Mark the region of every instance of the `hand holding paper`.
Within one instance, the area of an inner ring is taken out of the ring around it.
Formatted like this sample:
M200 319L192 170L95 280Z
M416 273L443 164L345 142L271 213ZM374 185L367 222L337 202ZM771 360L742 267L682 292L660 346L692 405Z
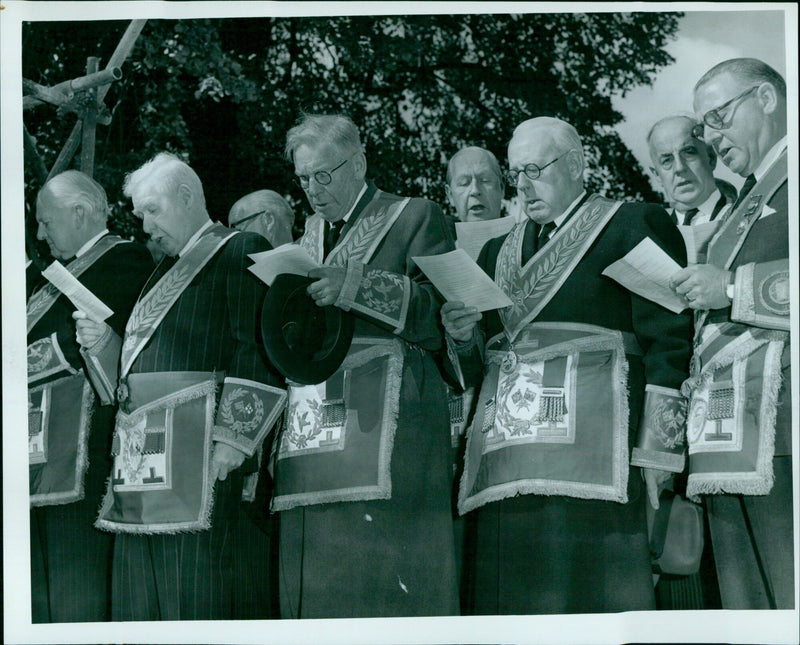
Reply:
M48 280L62 293L67 297L78 310L85 312L88 317L100 324L115 313L109 308L62 265L56 260L43 271L42 275Z
M448 253L432 256L418 256L412 258L447 301L459 301L470 307L475 307L479 312L511 306L512 302L505 294L462 248Z
M645 238L622 258L608 266L602 273L612 278L631 291L661 305L674 313L679 313L686 308L686 303L670 287L670 277L682 269L669 255L649 238Z

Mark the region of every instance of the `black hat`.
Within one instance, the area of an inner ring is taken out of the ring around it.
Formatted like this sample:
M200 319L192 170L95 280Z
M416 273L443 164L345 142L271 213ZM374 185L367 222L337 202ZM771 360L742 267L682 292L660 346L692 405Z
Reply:
M288 379L299 384L316 384L322 382L335 373L347 354L352 340L355 320L353 316L334 306L319 307L306 292L306 288L316 279L290 274L280 274L274 280L268 291L263 304L261 325L264 344L270 362Z

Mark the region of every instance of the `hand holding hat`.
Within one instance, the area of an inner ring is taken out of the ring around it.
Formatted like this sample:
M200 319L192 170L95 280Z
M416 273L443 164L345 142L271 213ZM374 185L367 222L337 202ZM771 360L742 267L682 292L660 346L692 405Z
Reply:
M333 305L338 298L345 280L346 274L346 268L336 267L324 266L310 270L307 277L316 280L307 287L307 292L318 306L326 306Z
M347 354L352 340L355 322L352 315L333 305L339 295L344 280L345 270L332 267L324 267L310 271L309 277L281 273L276 277L269 289L264 301L261 321L263 342L270 361L288 380L302 384L316 384L322 382L335 373Z

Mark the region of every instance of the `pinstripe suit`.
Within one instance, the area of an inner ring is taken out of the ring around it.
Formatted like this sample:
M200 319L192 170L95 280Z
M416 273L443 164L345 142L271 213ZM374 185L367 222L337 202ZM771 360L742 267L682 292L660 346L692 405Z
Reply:
M33 622L48 622L101 621L109 619L109 575L113 536L94 529L93 524L110 469L110 441L114 420L114 407L94 404L88 447L89 467L84 480L85 499L66 505L37 507L31 510L31 538ZM124 242L110 249L80 276L79 280L113 310L114 314L107 322L118 335L123 335L125 323L142 286L153 266L151 256L143 245ZM75 336L75 326L71 315L75 307L62 295L31 330L28 336L29 343L56 332L59 345L67 361L77 370L83 366Z
M270 371L260 343L260 309L267 287L245 269L249 263L247 254L269 249L269 243L257 234L241 233L231 238L206 265L182 293L133 364L130 373L177 371L214 371L270 384L280 384L280 378ZM114 620L173 620L230 618L232 614L232 534L239 512L243 472L254 465L251 460L216 484L211 530L196 533L148 535L118 534L115 546L112 582L112 612ZM167 257L146 284L145 292L153 286L173 262Z

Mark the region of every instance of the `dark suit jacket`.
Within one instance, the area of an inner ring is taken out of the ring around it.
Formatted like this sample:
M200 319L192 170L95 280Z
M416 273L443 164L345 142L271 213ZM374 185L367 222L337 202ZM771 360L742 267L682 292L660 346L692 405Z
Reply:
M135 359L130 373L169 371L213 371L278 386L282 379L269 369L261 341L260 322L261 309L267 286L246 269L252 263L246 255L271 249L265 238L252 233L238 233L230 239L203 268L180 296L161 322L146 346ZM162 273L158 267L144 289L150 290Z
M105 253L79 277L79 281L115 312L106 322L121 338L124 334L124 328L132 308L147 277L151 273L153 266L152 258L144 246L138 243L126 242L115 246ZM85 479L85 499L93 508L97 507L111 467L110 456L110 441L113 419L113 409L95 407L92 420L92 431L89 438L88 456L90 466ZM28 344L47 337L56 332L58 343L67 361L74 369L81 369L83 364L75 334L75 323L72 317L75 307L63 294L53 304L28 334Z
M622 205L556 294L542 310L534 322L574 322L598 325L611 329L634 333L644 353L641 372L631 371L629 382L634 398L639 398L645 382L677 389L688 374L688 362L691 352L692 321L690 313L674 314L657 304L630 292L615 281L600 274L610 264L622 257L646 237L650 237L681 265L685 265L685 248L681 237L663 209L654 205L638 203L627 203ZM505 236L488 241L480 253L478 263L493 279L498 255L504 240ZM483 326L487 339L503 330L497 310L484 313ZM463 366L470 367L471 383L481 379L481 366L468 362ZM631 420L636 422L635 407L631 406ZM536 228L533 221L527 223L529 229Z

